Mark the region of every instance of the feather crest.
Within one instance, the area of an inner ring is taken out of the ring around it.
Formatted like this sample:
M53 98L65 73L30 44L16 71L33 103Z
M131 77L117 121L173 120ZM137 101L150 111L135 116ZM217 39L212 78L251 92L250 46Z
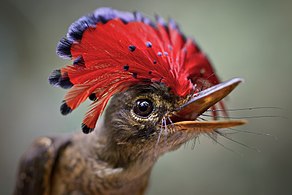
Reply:
M57 53L60 57L73 59L73 64L65 67L58 71L53 72L49 79L50 83L55 86L72 87L66 95L61 108L61 112L67 114L76 108L88 98L94 99L91 108L87 113L83 121L82 128L85 133L88 133L94 129L96 122L106 105L111 96L128 88L133 85L137 84L153 82L162 82L171 89L173 93L180 97L184 97L194 92L194 81L198 79L202 79L213 85L219 82L209 61L205 55L200 51L194 41L184 36L181 32L177 24L172 20L166 22L159 16L156 17L156 24L149 19L138 12L131 13L127 12L123 12L109 8L100 8L90 14L79 19L70 26L66 37L61 40L57 47Z

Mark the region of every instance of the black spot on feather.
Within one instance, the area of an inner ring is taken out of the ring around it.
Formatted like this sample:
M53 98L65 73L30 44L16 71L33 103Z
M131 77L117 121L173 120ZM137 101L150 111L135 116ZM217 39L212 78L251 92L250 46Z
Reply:
M130 70L129 69L129 65L124 65L123 69L126 71Z
M92 101L96 101L97 99L96 95L97 94L93 93L89 96L89 99Z
M81 126L83 133L87 134L93 131L94 129L93 128L89 128L87 125L83 124Z
M132 52L134 52L136 48L136 46L132 45L131 45L127 48Z
M151 48L152 47L152 43L148 41L146 43L146 47Z
M72 110L67 104L64 100L60 108L60 111L62 115L66 115L72 112Z

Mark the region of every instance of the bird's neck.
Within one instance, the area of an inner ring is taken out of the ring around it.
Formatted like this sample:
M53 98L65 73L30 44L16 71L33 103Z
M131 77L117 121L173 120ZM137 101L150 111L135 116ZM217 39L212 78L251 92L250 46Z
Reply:
M119 189L123 191L137 189L137 191L143 191L146 189L152 168L156 160L153 156L141 153L139 153L137 149L131 145L121 143L117 143L113 141L109 135L109 131L103 125L101 122L97 127L94 132L88 135L81 135L76 137L78 137L76 142L82 155L84 159L96 159L87 163L87 170L92 173L93 171L96 175L91 179L97 181L101 180L108 185L115 186Z
M122 151L118 151L118 148L113 147L108 143L109 141L105 136L92 133L88 135L80 134L75 134L71 140L71 144L66 147L58 159L59 163L55 166L55 172L53 176L52 194L70 194L74 192L84 192L84 194L144 194L147 187L152 167L154 163L141 159L137 161L128 155L124 156Z
M114 169L121 170L119 177L124 175L128 178L135 178L140 176L151 170L156 160L156 159L152 154L145 152L140 151L137 145L133 145L128 143L116 142L118 141L111 139L114 137L110 134L110 130L105 127L103 123L99 123L96 128L94 133L87 135L87 139L88 147L90 150L91 155L104 162L110 167Z

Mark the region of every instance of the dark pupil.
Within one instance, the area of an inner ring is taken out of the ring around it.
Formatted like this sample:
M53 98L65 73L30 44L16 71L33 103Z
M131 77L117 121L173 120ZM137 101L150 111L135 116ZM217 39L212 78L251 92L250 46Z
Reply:
M145 117L146 117L151 114L151 113L153 109L153 105L151 101L146 99L140 99L136 101L136 105L134 107L134 113L140 116Z
M138 102L139 110L142 112L146 112L150 106L149 102L145 101L141 102Z

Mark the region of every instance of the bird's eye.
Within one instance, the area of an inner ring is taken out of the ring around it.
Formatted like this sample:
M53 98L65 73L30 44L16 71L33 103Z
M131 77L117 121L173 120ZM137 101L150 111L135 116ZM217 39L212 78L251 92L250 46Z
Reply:
M135 103L134 107L133 108L134 113L139 116L142 117L146 117L150 115L152 113L153 109L153 105L152 101L151 101L148 99L138 99Z

